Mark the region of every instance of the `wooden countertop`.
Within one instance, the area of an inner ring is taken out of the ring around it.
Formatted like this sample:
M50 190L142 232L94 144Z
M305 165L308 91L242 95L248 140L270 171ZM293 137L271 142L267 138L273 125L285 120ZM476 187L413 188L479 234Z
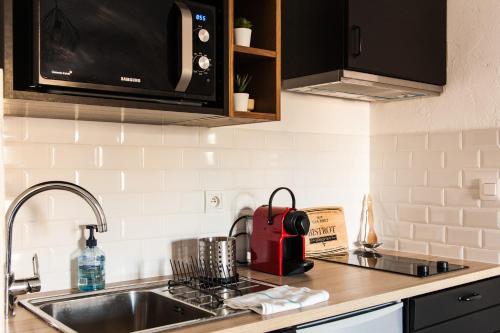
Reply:
M251 313L230 318L168 331L178 333L212 332L237 333L265 332L341 314L388 302L423 294L500 275L500 265L471 262L450 259L448 262L467 265L469 269L439 275L425 278L419 278L351 266L320 261L316 261L314 269L306 274L288 277L279 277L245 269L241 269L239 273L248 277L276 284L284 284L315 289L326 289L330 294L330 300L315 306L268 316L262 316ZM57 331L23 308L18 306L16 317L7 321L7 333L53 333ZM412 254L397 254L418 258L437 260L439 258ZM37 297L51 295L55 292L38 294Z

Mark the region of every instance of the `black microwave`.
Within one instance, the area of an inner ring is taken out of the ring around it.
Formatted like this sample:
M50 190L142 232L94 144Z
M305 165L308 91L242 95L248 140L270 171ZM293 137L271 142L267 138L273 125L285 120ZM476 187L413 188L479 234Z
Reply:
M217 23L216 6L196 1L152 0L34 0L33 7L34 18L33 73L34 86L43 89L61 91L79 91L86 94L117 94L174 101L178 103L193 103L203 105L217 100L217 58L222 56L222 49L216 41Z

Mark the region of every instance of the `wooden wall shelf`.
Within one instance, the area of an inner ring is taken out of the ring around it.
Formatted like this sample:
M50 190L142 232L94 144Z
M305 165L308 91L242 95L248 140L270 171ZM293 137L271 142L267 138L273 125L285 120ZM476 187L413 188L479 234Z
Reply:
M279 121L281 117L281 103L280 99L281 89L281 0L229 0L229 32L230 36L229 43L229 114L232 118L258 122L267 121ZM234 110L234 81L237 74L248 74L253 77L247 89L251 99L255 99L255 110L248 112L238 112ZM234 20L238 17L245 17L253 23L252 34L252 41L250 47L239 46L234 44Z
M234 47L234 52L236 53L252 55L259 56L259 57L276 58L276 51L268 50L257 48L251 47L247 47L236 45Z

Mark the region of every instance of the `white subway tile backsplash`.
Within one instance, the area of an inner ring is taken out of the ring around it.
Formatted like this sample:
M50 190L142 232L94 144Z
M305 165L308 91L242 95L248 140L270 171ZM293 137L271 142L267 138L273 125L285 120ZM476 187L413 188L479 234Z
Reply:
M488 250L484 249L470 248L466 247L468 248L465 248L465 254L464 258L465 260L474 261L478 261L490 263L495 264L500 264L500 251Z
M161 126L151 125L133 124L122 124L122 131L121 142L123 145L138 146L155 146L162 145L163 141L163 131Z
M444 167L444 153L440 152L416 151L411 153L411 167L416 169L435 168L435 169Z
M424 224L420 224L416 223L418 224L414 224L414 236L415 240L417 240L438 243L445 243L445 227L443 226L432 225Z
M78 170L77 172L78 184L88 190L92 193L115 193L123 191L124 184L122 184L122 178L123 180L122 172L113 170Z
M191 192L181 192L181 200L180 213L204 213L205 207L205 195L203 191L195 191ZM179 207L176 208L179 209Z
M496 250L500 250L500 231L498 230L484 230L483 233L483 247L487 249Z
M461 187L461 171L453 169L432 169L434 170L429 170L428 175L428 182L429 186L438 187L458 188Z
M482 178L498 178L498 171L496 170L484 169L467 169L463 171L463 180L462 184L464 189L465 188L478 189L479 187L479 179Z
M427 134L409 134L405 135L398 135L397 140L397 151L421 151L427 149Z
M382 241L382 245L380 247L383 249L396 251L398 247L398 240L388 237L384 237L380 240Z
M4 146L4 150L3 152L5 167L8 168L21 168L19 169L27 168L38 169L42 168L45 169L50 167L52 163L51 149L49 145L43 144L28 144L12 143Z
M80 144L107 145L117 145L121 143L122 139L122 128L121 124L117 123L105 123L85 121L76 122L76 142Z
M183 153L181 149L162 147L145 147L143 152L144 166L145 169L158 169L162 170L175 169L180 169L182 166L182 161Z
M452 245L465 246L476 247L481 248L481 231L477 229L473 228L455 227L447 227L447 243Z
M15 142L21 142L27 139L26 128L26 118L20 117L3 117L3 132L2 134L4 142L8 143Z
M500 168L500 150L493 150L489 151L487 150L481 152L481 167L484 168Z
M396 231L397 233L393 236L396 236L401 239L413 239L414 237L414 225L410 223L402 222L397 222L396 225Z
M474 151L449 151L445 153L445 167L450 169L471 168L478 168L479 166L480 155L479 151L472 150Z
M104 146L99 148L99 167L106 169L113 169L117 170L124 169L139 169L143 167L143 150L141 147L125 146Z
M398 227L398 223L394 221L390 220L384 220L381 227L382 229L382 235L385 237L397 237L399 236Z
M143 216L139 217L124 217L122 221L123 221L123 237L126 239L142 239L155 238L162 237L166 235L166 219L161 216Z
M265 183L262 174L262 170L246 169L248 170L238 170L234 172L234 188L261 188L265 187Z
M37 118L26 118L26 135L25 139L27 142L40 143L74 143L76 139L75 130L76 122L72 121Z
M479 201L479 195L478 190L465 190L459 189L449 188L445 190L445 202L447 206L462 207L479 207L480 202Z
M424 242L407 240L402 239L398 241L398 250L404 252L414 253L421 254L428 254L429 250L428 247L429 247L428 243Z
M419 205L398 205L398 217L400 221L412 222L423 223L427 223L427 206Z
M200 142L199 128L195 127L169 126L163 126L163 143L168 146L175 147L195 147L199 146Z
M123 191L128 192L142 193L155 192L160 192L165 190L165 172L158 170L128 170L120 172L122 179L123 183L121 185Z
M205 147L214 147L229 148L233 146L234 142L235 133L233 128L229 127L224 127L220 128L199 128L200 142L200 146Z
M429 254L433 256L442 257L446 257L456 259L463 259L464 257L464 250L463 246L449 245L433 243L429 243Z
M18 169L5 169L5 193L6 197L13 198L15 197L25 190L28 186L28 175L26 171Z
M427 245L431 255L455 258L499 263L500 249L500 204L495 201L479 201L479 178L499 178L500 162L499 129L487 129L429 133L397 134L397 150L394 149L394 135L379 135L372 137L370 160L371 177L370 181L371 191L376 199L376 217L382 225L383 237L391 240L391 244L396 246L398 250L425 253ZM398 209L396 216L385 213L381 207L385 207L397 204ZM410 154L410 169L406 168L405 154ZM392 181L396 172L396 183Z
M432 151L456 151L461 149L461 132L444 132L442 133L429 133L429 149Z
M248 149L265 149L265 138L260 131L256 130L241 129L237 129L235 133L235 147L239 148ZM303 143L306 139L302 139L302 141L299 141L299 149L308 143Z
M383 167L389 169L406 169L410 167L410 154L406 152L395 152L393 153L386 153L383 162Z
M393 203L393 202L398 203L409 203L410 193L410 188L408 187L382 187L380 190L380 200L384 202Z
M164 182L165 180L164 188L167 190L182 190L180 189L189 190L197 190L201 188L200 176L198 171L192 170L168 170L164 172Z
M211 190L220 190L233 188L234 184L234 178L233 171L227 170L209 170L205 171L201 171L200 174L201 184L201 188Z
M463 132L463 146L464 150L479 149L494 149L498 148L498 129L479 129L477 130L471 130Z
M322 136L321 134L311 133L295 133L294 136L294 148L295 150L304 151L310 151L314 150L321 145L322 140ZM259 147L257 148L263 148L263 146Z
M374 213L379 215L381 219L396 220L397 216L397 205L395 204L384 203L382 204L375 204L375 211Z
M427 183L427 170L423 169L412 169L408 170L397 170L397 186L425 186Z
M482 208L480 209L464 209L464 226L468 227L481 228L486 228L495 229L500 228L500 215L498 209L488 209Z
M185 149L183 152L183 167L186 169L196 169L215 168L219 168L219 154L217 151L208 149L204 150L205 149Z
M247 152L239 150L221 150L218 151L220 158L220 167L228 169L237 169L248 168L251 162L250 160L250 156Z
M415 187L411 189L411 202L417 204L422 204L443 205L444 203L444 189L440 188L424 187Z
M98 150L95 146L79 145L66 145L63 144L59 145L53 145L53 167L60 169L90 169L98 167Z
M388 152L392 152L396 151L396 143L397 137L393 135L376 135L371 137L370 144L371 151L378 153Z
M113 217L122 217L133 216L142 210L143 206L143 199L141 194L131 193L122 193L120 194L105 194L99 195L100 200L104 210L106 212L106 216Z
M270 131L266 133L265 138L265 142L266 148L273 149L290 149L294 148L294 138L293 134L284 132L274 132Z
M62 181L73 182L73 183L77 182L77 171L70 169L25 169L26 177L27 175L27 180L26 187L35 185L36 184L53 180L58 180Z
M384 160L383 156L377 156L373 154L371 154L370 157L370 166L371 170L378 169L382 169Z
M462 224L462 211L460 208L438 207L429 207L429 222L432 224L438 224L445 225L458 226Z
M385 185L389 186L397 184L396 183L396 172L393 170L389 170L382 169L378 170L372 170L371 175L371 184L376 185Z
M81 198L69 192L57 191L48 192L48 201L50 209L50 220L75 220L79 219L86 220L93 220L93 224L95 224L96 218L90 206ZM37 196L30 200L38 198Z

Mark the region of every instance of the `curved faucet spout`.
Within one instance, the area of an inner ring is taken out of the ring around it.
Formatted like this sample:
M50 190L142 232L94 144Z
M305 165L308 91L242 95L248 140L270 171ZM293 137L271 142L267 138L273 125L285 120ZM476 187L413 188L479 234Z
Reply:
M97 199L89 192L80 186L69 182L59 181L50 181L34 185L27 189L14 199L7 211L5 219L7 225L6 258L5 262L6 280L5 286L6 290L5 294L6 300L5 306L6 310L6 315L13 313L16 295L20 293L18 289L15 293L11 292L11 286L16 285L16 281L14 279L14 275L12 271L12 261L11 263L12 251L13 227L14 221L19 210L30 198L40 193L51 190L62 190L71 192L79 196L89 204L95 214L97 222L97 232L107 232L107 225L105 215L103 210ZM33 288L27 288L27 293Z

